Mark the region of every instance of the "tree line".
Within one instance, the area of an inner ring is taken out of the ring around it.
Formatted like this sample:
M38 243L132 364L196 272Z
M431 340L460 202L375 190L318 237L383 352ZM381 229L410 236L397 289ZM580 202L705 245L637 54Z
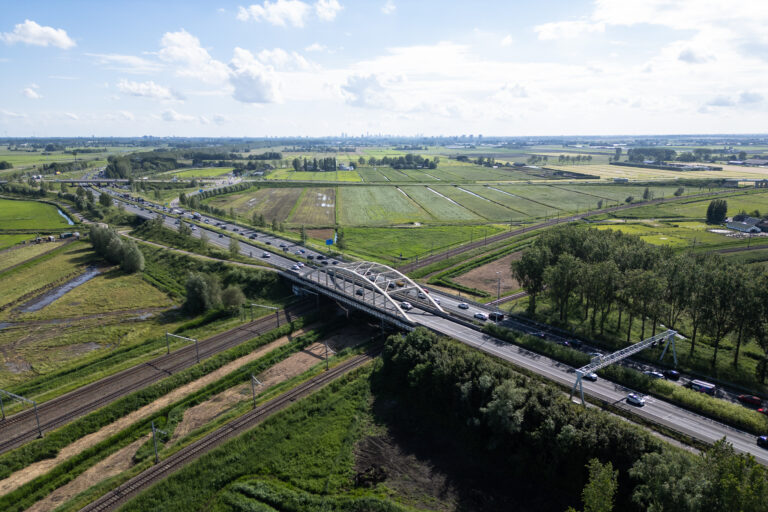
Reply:
M366 162L363 156L358 160L361 164L366 163L370 166L389 166L395 169L414 169L419 168L436 169L440 161L439 157L436 156L431 159L417 154L407 153L409 154L398 156L385 156L381 158L369 157Z
M690 342L690 357L694 354L701 333L706 335L713 350L711 366L715 367L721 344L729 336L735 345L733 363L737 368L741 346L752 339L760 346L764 354L758 365L758 378L764 383L768 369L768 268L730 263L721 255L709 253L701 254L675 253L667 246L653 246L632 235L610 230L584 229L578 226L567 226L543 232L520 259L512 263L512 273L529 295L529 313L535 314L538 299L543 293L549 299L560 322L566 324L576 314L580 320L589 322L590 331L603 333L610 314L616 312L615 332L626 330L626 338L629 343L634 322L641 321L641 339L649 332L654 335L660 322L674 330L685 330Z
M335 157L320 158L322 159L313 158L312 160L295 158L292 161L292 166L295 171L323 171L330 172L338 170L337 161Z
M391 336L387 341L374 377L374 390L388 404L395 396L398 413L416 434L438 439L441 452L451 453L452 460L485 484L497 486L492 491L496 499L505 493L528 504L530 510L561 510L583 499L585 511L625 510L693 512L704 510L761 511L768 499L768 471L750 456L736 454L731 446L722 441L698 455L672 448L643 430L597 410L576 407L555 387L517 373L511 367L475 350L421 328L408 334Z
M89 238L95 252L103 257L108 261L114 264L119 264L122 270L132 273L144 270L144 257L142 253L135 243L131 240L123 239L114 231L108 228L92 225L89 234Z

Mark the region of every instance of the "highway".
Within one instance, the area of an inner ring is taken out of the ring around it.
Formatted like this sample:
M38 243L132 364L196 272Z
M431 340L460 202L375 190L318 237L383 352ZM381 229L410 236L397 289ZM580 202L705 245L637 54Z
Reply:
M686 410L659 399L647 396L645 407L629 406L624 399L632 390L603 379L593 382L584 381L584 393L629 411L648 420L706 443L711 443L726 436L738 451L753 454L759 462L768 465L768 451L756 445L755 436ZM430 312L413 290L406 296L391 295L409 301L414 306L407 313L413 322L450 337L536 373L561 384L572 386L575 379L572 367L487 335L452 319L448 316L439 316ZM256 240L279 247L277 251L266 251L244 242L239 242L241 254L265 261L287 272L303 276L316 269L322 271L332 267L332 263L325 266L312 264L321 253L305 249L306 253L295 253L303 248L292 242L248 229L243 235L257 234ZM470 303L460 298L432 290L431 294L446 312L465 321L471 321L475 313L489 313L495 309L480 304ZM192 233L198 237L202 231L207 231L210 242L228 251L229 245L229 236L200 227ZM359 297L355 293L355 287L366 287L365 279L354 284L350 281L336 282L330 277L331 288L342 289L352 298ZM125 202L125 209L143 218L155 217L157 212ZM502 322L506 326L527 333L535 332L537 328L510 318ZM296 269L297 260L284 256L285 252L292 252L297 259L301 256L308 264ZM174 217L165 217L164 224L172 229L177 228ZM210 223L222 222L210 216L203 216ZM228 233L237 227L225 222ZM461 302L467 303L468 309L458 308ZM369 287L362 293L373 294ZM280 250L280 244L285 244L286 251ZM310 255L314 260L305 260Z

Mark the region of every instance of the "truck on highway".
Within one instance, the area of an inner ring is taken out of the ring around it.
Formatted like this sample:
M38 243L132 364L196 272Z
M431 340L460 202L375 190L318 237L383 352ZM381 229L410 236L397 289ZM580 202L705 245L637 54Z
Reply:
M714 396L716 388L716 385L705 381L699 380L693 380L689 383L692 390L708 394Z

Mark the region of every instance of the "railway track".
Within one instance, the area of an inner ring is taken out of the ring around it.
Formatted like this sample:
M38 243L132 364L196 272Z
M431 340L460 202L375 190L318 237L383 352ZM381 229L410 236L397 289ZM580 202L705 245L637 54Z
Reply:
M83 508L80 512L92 512L112 510L146 488L166 477L200 456L224 442L254 427L266 418L291 404L291 403L316 391L337 378L363 365L377 355L381 348L379 346L364 354L356 356L307 381L236 419L201 439L181 449L156 465L149 468L122 485Z
M62 426L73 420L108 404L119 398L198 363L194 344L190 344L172 352L114 374L38 405L38 412L41 432L49 431ZM216 335L199 342L200 361L240 344L277 327L278 317L273 314ZM16 448L39 436L34 410L28 409L24 411L0 421L0 453ZM305 302L279 312L281 325L312 310L311 304Z

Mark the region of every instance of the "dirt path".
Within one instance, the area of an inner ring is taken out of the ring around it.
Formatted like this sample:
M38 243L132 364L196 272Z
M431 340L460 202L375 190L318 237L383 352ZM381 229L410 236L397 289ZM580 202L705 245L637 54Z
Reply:
M139 242L149 245L192 257L205 260L225 263L248 268L255 268L261 270L276 272L281 271L276 268L259 265L245 263L229 260L225 260L202 255L195 253L152 242L129 235L125 232L119 232L120 235L133 240Z
M93 433L87 435L60 450L55 458L47 459L35 463L12 474L4 480L0 480L0 495L4 495L39 476L44 474L59 464L78 454L84 450L119 432L134 423L147 417L168 405L232 372L243 365L261 357L268 352L286 344L305 331L299 330L291 335L280 338L262 347L247 355L233 361L199 379L185 385L172 391L166 395Z
M80 475L74 480L59 488L42 500L30 507L26 512L44 512L52 510L86 490L102 481L117 475L133 466L132 457L142 444L150 438L148 434L104 459Z
M182 421L177 425L170 442L175 442L196 429L208 423L222 414L227 412L244 400L250 400L252 396L251 383L246 383L229 389L196 406L185 411ZM325 360L325 344L318 342L272 366L257 376L262 385L257 388L258 393L301 374L309 369L317 363ZM345 328L326 339L329 351L328 356L346 347L355 346L370 339L371 335L370 329L353 326Z

